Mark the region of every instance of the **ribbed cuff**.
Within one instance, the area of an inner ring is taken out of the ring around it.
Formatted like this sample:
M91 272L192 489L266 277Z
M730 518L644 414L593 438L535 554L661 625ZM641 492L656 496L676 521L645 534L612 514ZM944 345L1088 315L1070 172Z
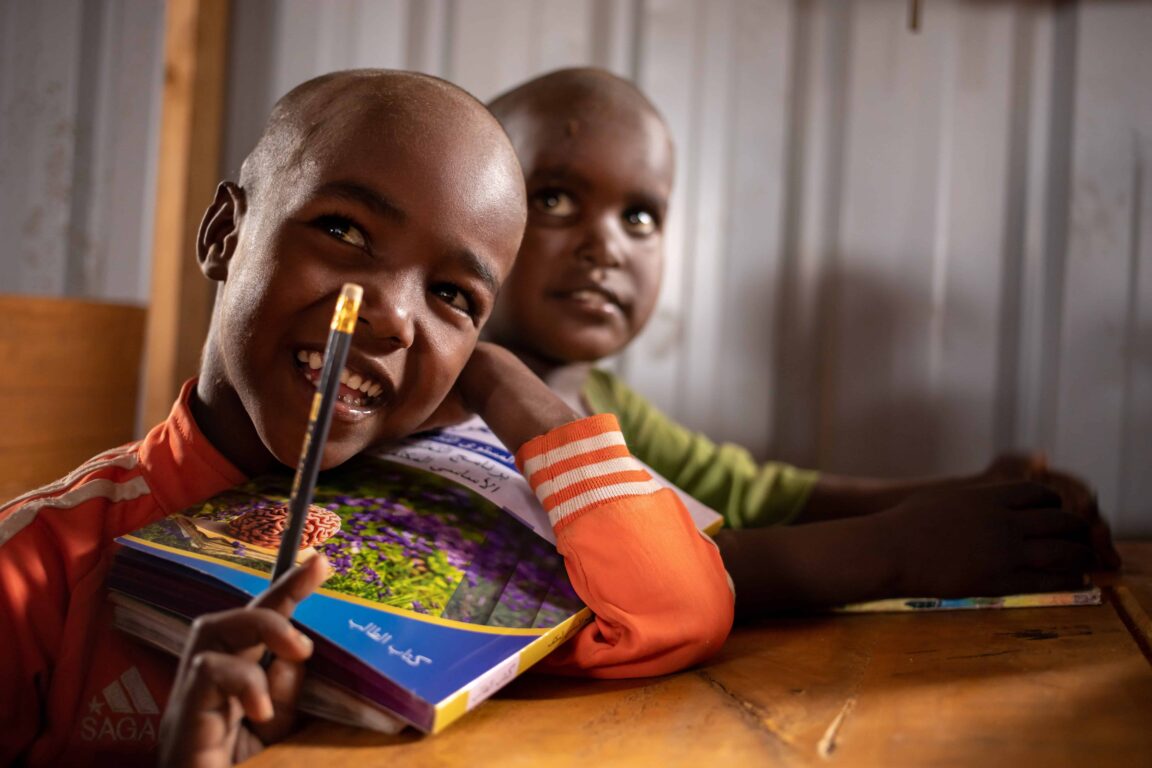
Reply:
M656 482L642 464L632 457L626 445L615 416L611 414L597 414L556 428L524 444L516 456L517 463L546 510L553 528L558 530L583 512L621 497L649 495L664 487Z

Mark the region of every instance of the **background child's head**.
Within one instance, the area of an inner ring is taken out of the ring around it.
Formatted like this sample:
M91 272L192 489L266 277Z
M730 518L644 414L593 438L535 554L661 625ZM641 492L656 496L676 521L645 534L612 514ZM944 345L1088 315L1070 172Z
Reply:
M601 69L564 69L536 78L494 99L489 106L510 136L524 171L528 195L528 223L516 266L506 283L486 335L542 367L595 360L620 352L641 330L652 313L658 297L663 258L663 227L674 177L674 149L668 129L653 105L633 84Z
M224 454L249 473L266 469L276 460L292 466L297 460L336 296L344 282L359 282L365 289L361 312L322 466L335 466L371 445L415 432L440 403L468 359L517 252L525 222L523 178L505 134L483 105L455 86L433 77L392 71L364 70L328 74L299 86L277 104L260 141L244 163L239 185L222 182L201 226L196 247L204 274L220 284L193 408L199 425Z

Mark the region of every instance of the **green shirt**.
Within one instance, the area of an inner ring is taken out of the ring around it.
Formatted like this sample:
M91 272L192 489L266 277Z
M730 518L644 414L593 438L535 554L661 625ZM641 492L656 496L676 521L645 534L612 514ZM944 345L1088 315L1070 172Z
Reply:
M760 463L744 448L731 444L716 444L703 435L689 430L671 419L612 373L594 368L583 386L582 396L593 412L614 414L618 419L627 444L632 454L684 491L723 515L729 528L742 528L784 524L793 520L803 507L818 477L818 473L775 462Z

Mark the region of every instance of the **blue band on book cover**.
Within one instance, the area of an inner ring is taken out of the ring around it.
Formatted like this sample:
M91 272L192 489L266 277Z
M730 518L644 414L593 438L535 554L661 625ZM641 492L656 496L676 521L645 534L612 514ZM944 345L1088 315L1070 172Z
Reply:
M485 428L470 428L414 438L321 474L306 524L299 560L323 551L334 571L321 590L300 604L293 618L317 643L310 671L427 731L437 731L478 703L575 632L590 616L568 582L562 558L556 553L546 515L507 452ZM109 581L112 589L163 611L187 618L243 604L266 588L286 518L291 475L258 478L123 537Z

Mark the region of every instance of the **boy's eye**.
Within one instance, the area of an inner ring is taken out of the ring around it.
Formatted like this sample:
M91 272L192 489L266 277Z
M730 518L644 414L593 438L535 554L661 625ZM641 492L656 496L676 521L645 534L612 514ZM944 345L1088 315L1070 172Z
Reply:
M470 295L458 286L448 283L443 283L433 286L432 292L451 307L471 317L475 314L473 302Z
M532 197L532 205L536 210L553 216L562 217L571 216L577 212L577 206L575 201L568 193L554 189L547 189L539 192Z
M652 234L657 230L657 221L654 215L648 211L643 209L633 209L625 212L623 216L625 227L632 235L642 236Z
M327 215L319 219L319 226L329 235L350 245L364 249L367 245L367 240L362 231L349 219L339 216Z

